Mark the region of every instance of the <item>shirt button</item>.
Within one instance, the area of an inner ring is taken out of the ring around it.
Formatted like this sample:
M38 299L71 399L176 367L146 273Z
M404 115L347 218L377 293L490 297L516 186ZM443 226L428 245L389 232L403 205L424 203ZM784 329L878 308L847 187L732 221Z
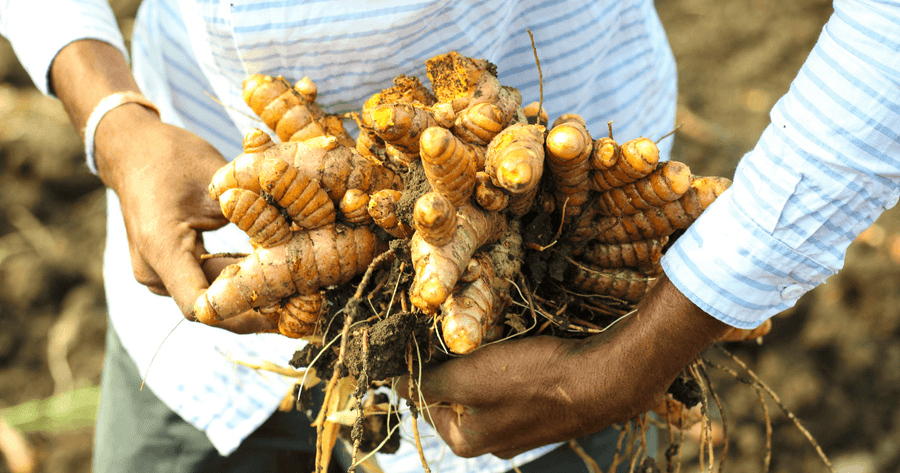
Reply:
M890 209L897 205L898 201L900 201L900 195L889 197L885 205L885 209Z
M784 288L781 293L781 297L784 299L796 299L803 295L805 291L801 285L797 284L793 284Z

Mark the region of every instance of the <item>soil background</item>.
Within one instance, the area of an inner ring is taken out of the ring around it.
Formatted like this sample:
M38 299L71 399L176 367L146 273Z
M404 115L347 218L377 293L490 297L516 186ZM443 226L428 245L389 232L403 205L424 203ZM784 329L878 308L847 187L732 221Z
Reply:
M102 184L85 169L81 142L59 103L36 91L6 41L0 41L0 409L100 383L106 321L101 274L105 213ZM773 332L762 342L729 346L761 376L808 428L841 473L900 472L900 274L900 222L896 208L886 214L850 248L844 271L802 298L794 309L776 317ZM832 11L828 1L658 0L657 5L679 65L679 122L684 125L675 136L674 159L688 163L696 174L731 176L739 158L752 147L768 122L768 110L787 89ZM727 408L730 446L726 471L738 473L761 472L765 450L765 428L755 391L713 370L713 381ZM34 449L40 472L89 472L92 429L79 422L57 429L29 429L23 434ZM809 443L773 403L768 404L773 423L772 468L774 472L827 472ZM127 40L138 1L124 0L112 2ZM721 357L711 350L706 356L721 361ZM686 461L693 451L685 447Z

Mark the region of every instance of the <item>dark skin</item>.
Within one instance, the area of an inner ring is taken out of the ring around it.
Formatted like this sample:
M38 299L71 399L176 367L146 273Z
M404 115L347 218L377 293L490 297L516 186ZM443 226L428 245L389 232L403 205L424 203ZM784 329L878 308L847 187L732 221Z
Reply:
M420 389L428 402L463 405L466 411L460 415L448 408L431 408L434 426L456 454L467 457L490 453L505 459L539 446L595 432L613 423L632 418L654 406L676 375L708 345L729 328L700 310L663 277L634 314L612 332L577 341L538 337L493 345L425 371ZM203 232L216 229L227 223L215 201L206 194L211 177L226 161L210 144L188 131L161 122L154 112L138 104L126 104L113 109L100 123L95 136L95 153L100 179L120 197L135 278L155 294L171 296L186 318L193 320L192 304L229 260L203 263ZM117 91L140 91L123 57L114 47L98 41L84 40L71 43L57 55L50 72L52 89L62 101L76 129L81 131L99 100ZM250 333L265 328L262 318L236 317L219 326L240 333Z
M701 350L724 334L728 326L708 315L684 297L664 275L635 313L608 332L582 340L567 340L544 336L492 345L426 370L422 377L421 391L428 405L442 404L424 414L457 456L470 457L490 453L506 459L540 446L596 432L612 424L633 418L655 406L678 373L698 355ZM449 403L464 406L465 410L461 415L449 407ZM403 378L398 385L405 386L409 379Z

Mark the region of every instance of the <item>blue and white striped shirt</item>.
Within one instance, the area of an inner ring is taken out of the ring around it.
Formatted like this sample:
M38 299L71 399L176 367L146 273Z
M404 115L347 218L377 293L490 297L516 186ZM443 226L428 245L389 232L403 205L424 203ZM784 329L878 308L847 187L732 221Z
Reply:
M900 172L900 3L883 1L835 0L833 17L826 24L817 43L786 94L771 111L772 121L755 147L738 165L732 188L717 200L671 249L663 259L664 270L678 288L705 311L736 327L755 327L774 314L793 306L801 295L821 283L841 268L850 242L898 201Z
M259 125L241 99L240 83L248 73L280 74L293 80L307 75L319 86L319 101L329 112L354 109L399 73L424 77L424 59L451 50L497 63L502 83L519 88L526 103L538 98L538 79L526 27L534 33L544 75L545 106L553 117L571 111L585 118L592 133L603 134L606 122L613 119L617 137L626 140L637 136L660 137L674 127L675 65L651 0L577 2L399 1L346 2L328 1L288 1L148 0L143 3L133 32L132 55L135 74L144 93L159 105L164 120L190 130L211 142L228 158L239 154L242 134ZM733 188L720 198L666 255L662 264L672 281L701 308L732 325L748 328L793 305L798 297L840 269L848 243L898 198L898 141L890 126L899 121L900 5L888 2L842 0L793 86L772 112L772 125L738 167ZM284 364L295 347L293 341L267 335L239 337L197 324L182 324L161 349L148 378L148 386L180 415L203 430L222 453L228 453L272 412L291 382L231 365L221 353L238 358L259 357ZM0 32L10 40L38 87L47 93L47 73L53 57L66 43L83 38L101 39L125 50L106 1L0 2ZM170 299L153 296L133 280L117 197L110 191L105 276L111 321L140 370L145 371L157 346L181 315ZM429 442L428 459L442 471L505 471L511 464L489 456L462 461L435 442ZM226 251L247 248L246 237L231 226L205 235L207 250ZM421 467L408 441L398 455L378 457L389 471L416 471ZM518 465L542 453L546 448L517 456ZM661 155L668 157L671 140L662 141Z

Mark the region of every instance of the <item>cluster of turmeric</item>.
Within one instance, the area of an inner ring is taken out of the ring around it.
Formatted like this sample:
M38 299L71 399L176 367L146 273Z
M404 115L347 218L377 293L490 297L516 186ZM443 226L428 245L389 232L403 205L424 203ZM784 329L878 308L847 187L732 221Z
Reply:
M438 335L426 349L463 355L502 337L508 326L517 327L509 307L514 299L534 309L534 299L549 294L534 277L535 288L511 288L517 278L527 285L521 271L525 259L554 252L565 259L564 278L574 284L555 292L607 300L614 316L624 314L643 298L661 273L660 260L674 233L687 228L731 183L725 178L694 176L684 163L660 161L656 142L644 137L618 144L611 133L594 140L581 117L569 113L550 123L537 102L523 108L520 92L500 84L493 64L451 52L426 61L431 91L413 77L398 76L391 87L372 96L354 116L360 132L354 140L342 125L347 116L328 115L316 103L316 85L306 77L292 86L282 78L255 74L244 81L243 96L247 104L278 137L279 143L259 129L245 135L243 153L216 173L209 187L211 197L218 200L225 216L249 235L254 253L225 269L193 306L197 320L211 325L251 310L270 321L271 330L293 338L324 334L323 314L330 313L324 289L350 283L390 247L406 249L395 254L390 300L380 313L423 314ZM525 227L543 218L559 229L552 241L539 244L527 239ZM688 409L669 397L657 409L663 416ZM727 340L755 338L769 329L731 332ZM544 310L532 310L565 328ZM411 349L411 344L392 348L401 354ZM390 310L397 294L402 310ZM569 302L563 302L554 313L563 314ZM413 270L411 281L403 275L405 267Z
M502 332L504 312L510 301L510 286L530 248L522 244L519 220L531 212L550 212L563 227L557 243L568 250L571 278L581 291L633 304L642 298L660 272L659 261L671 233L687 227L730 184L726 179L694 177L686 165L675 162L660 163L656 143L643 137L619 145L611 135L594 140L580 116L564 114L549 127L529 123L529 115L537 115L535 103L524 109L517 90L500 85L493 64L451 52L426 61L431 91L413 77L397 76L393 86L370 97L355 118L361 131L355 141L344 128L341 117L326 114L315 102L316 86L306 77L292 86L282 78L255 74L244 81L244 101L281 140L278 144L258 129L245 136L243 153L216 174L209 193L219 201L226 216L249 234L255 250L246 260L225 270L195 305L195 316L211 324L251 309L271 317L284 335L299 337L312 333L322 305L322 287L345 283L361 272L387 245L374 231L379 228L392 238L407 240L414 277L407 293L412 306L441 324L444 345L453 353L467 354ZM407 188L403 182L418 171L428 185ZM502 258L492 248L505 247Z

